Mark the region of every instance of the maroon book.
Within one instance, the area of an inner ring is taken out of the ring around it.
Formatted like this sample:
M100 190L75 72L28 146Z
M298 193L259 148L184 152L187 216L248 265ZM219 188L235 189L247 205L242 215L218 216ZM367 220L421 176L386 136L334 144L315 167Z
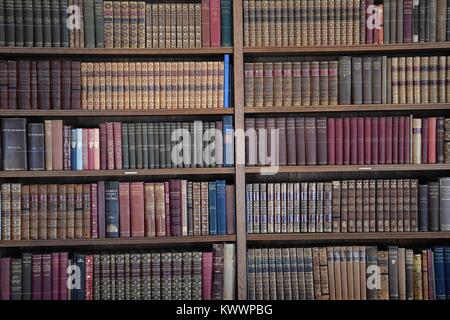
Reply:
M38 95L38 82L37 65L37 61L32 61L31 64L31 73L30 77L31 81L30 86L31 84L31 108L33 109L37 109L39 108Z
M364 160L364 141L365 143L364 134L364 118L358 116L357 121L357 147L358 161L358 165L364 165L365 161Z
M99 238L105 238L106 236L105 223L105 185L104 181L98 181L97 184L97 201L98 223L98 234Z
M120 219L120 237L131 237L130 222L130 182L119 182L119 197Z
M51 105L53 110L60 110L61 108L61 62L57 60L52 60L51 63L51 76L50 80L51 88Z
M145 236L144 209L144 182L130 182L130 199L131 221L131 237L141 237Z
M175 236L177 237L181 236L181 180L171 180L169 184L170 191L169 195L170 199L170 213L171 225L170 223L171 236Z
M405 142L405 118L403 117L398 117L398 163L400 164L404 164L405 162L405 150L404 146Z
M379 125L378 118L376 117L371 117L371 150L372 148L371 155L372 159L371 164L378 164L379 158Z
M212 269L213 253L211 252L203 252L202 257L202 300L211 300L212 296Z
M319 165L327 165L327 119L326 117L322 117L317 119L317 161Z
M399 140L399 117L394 117L392 127L393 125L392 134L392 163L394 164L398 164L399 162L398 150Z
M347 165L351 164L356 164L356 161L353 163L353 158L356 157L356 124L353 128L352 121L357 119L345 118L343 120L343 164Z
M90 186L90 203L91 223L91 238L98 238L98 207L97 198L98 194L97 189L97 184L95 183L91 183Z
M107 130L106 123L101 123L99 126L99 130L100 150L100 169L102 170L106 170L108 169L107 164Z
M42 257L42 279L41 277L42 283L42 300L51 300L52 296L52 261L51 254L43 254Z
M286 149L290 146L287 146L286 129L286 118L276 118L276 129L278 129L279 137L279 165L282 166L286 166L287 164L287 156L288 150ZM294 151L295 153L295 148Z
M306 161L307 165L317 165L317 138L316 123L316 119L314 118L305 118L305 130L306 152Z
M81 66L80 61L72 61L71 66L72 67L71 74L71 109L76 110L81 109Z
M8 72L7 76L8 80L7 86L8 84L8 108L11 109L17 109L17 65L16 61L10 60L8 62Z
M201 22L202 30L201 28L202 34L202 47L209 47L211 46L210 37L210 19L209 0L201 0Z
M296 118L296 164L299 165L306 165L306 155L305 128L305 123L304 118Z
M405 161L406 165L411 163L411 147L412 142L411 129L411 119L409 116L405 116L404 119L405 124L405 128L404 133L405 131L404 153Z
M210 5L209 9L210 17L210 43L211 47L220 47L221 45L221 21L220 0L210 0Z
M371 118L369 117L365 117L364 120L364 163L369 166L372 162L372 148L371 144L372 140Z
M67 300L68 298L67 278L68 278L67 272L68 262L68 252L61 252L59 255L59 299L62 300Z
M295 166L297 164L296 155L296 129L295 118L290 117L286 119L286 133L287 155L287 164L291 166Z
M31 109L31 77L30 79L31 73L31 62L26 60L19 60L17 64L18 64L17 84L18 98L18 105L20 109Z
M403 42L406 43L412 43L413 41L413 0L404 0L403 5Z
M42 110L49 110L51 101L50 94L50 61L40 60L37 63L37 74L38 80L37 84L38 90L38 108Z
M385 136L385 158L386 164L392 164L392 146L393 146L392 142L392 138L393 134L392 133L393 125L393 121L392 117L386 117Z
M343 165L343 119L341 118L336 118L335 123L335 133L336 145L335 149L336 165Z
M0 109L8 109L8 66L7 61L0 61Z
M429 130L429 119L427 118L423 118L422 121L422 132L421 151L421 163L423 164L427 164L428 162L428 144L429 136L428 138Z
M379 160L378 164L386 164L386 118L384 117L379 117L379 144Z
M114 122L113 124L113 128L114 148L114 157L115 169L121 170L123 168L122 161L122 130L121 123L119 122Z
M32 300L42 300L42 255L40 254L33 254L32 257Z
M335 133L335 119L333 118L329 118L327 119L328 131L328 153L327 151L328 158L328 165L335 165L336 163L335 150L335 140L336 142Z
M71 108L71 61L67 60L61 62L61 107L66 110Z
M170 201L170 185L168 181L167 181L165 182L164 183L164 189L165 209L165 220L166 236L170 237L172 235L171 232L171 220Z
M344 134L344 140L348 139L349 147L349 155L350 157L349 162L345 163L345 155L344 158L344 164L349 164L356 165L358 162L358 152L357 137L358 133L357 118L352 117L354 118L345 118L350 120L348 125L350 133L349 139L348 137L347 139ZM345 127L345 121L344 123L344 129Z
M60 261L60 254L57 252L52 252L51 255L51 277L52 287L51 285L52 291L52 300L60 300L60 290L59 283L60 269L59 271L60 264L59 259Z
M114 170L115 168L115 153L114 144L115 146L114 139L114 132L113 123L111 122L107 122L106 124L106 128L107 154L107 169L110 170Z
M0 258L0 300L10 300L10 282L11 272L10 268L11 264L11 258L3 257L5 258Z

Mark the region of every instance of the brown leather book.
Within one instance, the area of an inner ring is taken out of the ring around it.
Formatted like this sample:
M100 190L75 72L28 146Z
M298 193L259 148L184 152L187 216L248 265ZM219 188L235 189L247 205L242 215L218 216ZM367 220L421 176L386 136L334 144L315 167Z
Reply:
M391 215L390 208L391 210L390 203L391 198L390 195L390 180L383 180L383 221L384 219L383 226L383 231L386 232L390 232L391 230L391 225L390 223L391 219Z
M18 72L17 86L18 94L18 107L21 109L31 109L31 61L21 60L17 61Z
M74 187L74 234L77 239L83 238L83 185L81 184L75 184Z
M52 133L51 131L52 137L51 139L52 143L52 170L63 170L63 120L51 120L52 128Z
M201 235L209 235L209 210L208 204L209 206L208 195L208 182L200 182L201 198L200 206L201 212L200 216L201 226Z
M145 237L155 237L156 233L155 232L155 190L155 184L151 183L144 183L144 209L145 231Z
M333 181L332 204L332 213L333 229L332 229L334 233L337 233L341 231L341 220L340 222L341 216L341 182L339 181Z
M388 251L383 251L383 250L377 252L378 262L378 266L380 269L380 288L377 290L377 294L378 300L389 300L389 283L388 262Z
M47 201L48 199L47 208L47 239L57 239L57 229L58 207L58 200L57 184L48 184L47 187Z
M66 188L66 209L67 211L66 216L67 214L66 223L66 229L67 239L71 239L75 238L75 185L73 184L68 184Z
M274 80L273 75L274 67L274 63L270 62L264 62L263 65L263 95L264 107L270 107L274 106ZM255 90L257 90L256 83L255 84ZM256 73L254 77L257 77Z
M305 134L306 156L306 164L309 165L317 165L317 138L316 119L314 118L305 118Z
M283 62L282 65L282 105L285 106L292 106L292 87L293 83L292 74L292 62Z
M164 187L165 189L164 183L155 183L154 189L155 193L155 232L157 237L166 236L165 217L166 216L165 211L165 196Z
M336 290L334 262L333 248L332 247L328 247L323 249L327 250L326 251L327 257L327 266L328 276L329 294L330 300L336 300Z
M40 240L44 240L48 238L48 231L47 224L48 226L47 201L48 201L47 196L47 185L40 184L39 186L38 184L38 237Z
M21 231L20 235L21 235L20 239L23 240L30 240L30 200L31 202L30 195L30 185L22 185L21 188L21 213L20 222Z
M45 166L46 170L53 170L53 141L52 143L53 135L53 121L55 120L46 120L44 121L45 131Z
M348 199L349 201L348 194L348 189L349 181L345 180L341 181L341 215L340 219L341 225L341 232L345 233L349 232L349 228L348 211Z
M61 61L57 60L52 60L50 65L51 69L50 77L51 93L51 106L53 110L57 110L61 109L62 96L61 95Z
M360 249L358 246L355 246L351 247L353 270L352 279L353 277L353 296L354 300L361 300L361 291L362 283L363 279L361 279L360 258L359 254Z
M349 298L348 276L347 269L347 262L346 247L339 247L340 251L340 267L341 277L342 299L344 300L348 300Z
M343 282L341 271L341 251L340 247L334 247L333 249L332 247L334 258L334 274L335 284L336 300L341 300L343 299L343 295L342 280Z
M345 249L346 258L347 270L347 282L348 296L348 300L355 300L355 295L354 291L356 284L356 278L354 273L353 262L353 251L351 246L347 246L349 247L344 247ZM358 282L358 286L359 288L359 284Z
M247 107L253 107L254 105L255 86L254 79L255 76L254 67L255 64L249 62L244 64L244 105Z
M273 77L273 106L278 107L284 106L283 105L283 90L284 92L283 83L283 63L278 61L273 63L273 74L272 79ZM272 105L268 105L266 106L270 106ZM266 80L266 78L263 79Z
M347 220L347 228L348 232L356 232L356 181L354 180L349 180L348 182L347 195L347 213L348 211ZM343 197L345 197L345 182L344 184ZM345 203L342 204L345 205Z
M58 208L57 217L57 238L60 239L66 239L67 237L67 206L66 195L67 185L65 184L58 184L57 189L57 210Z
M410 232L411 230L411 180L409 179L404 179L403 182L403 207L404 217L403 221L404 225L404 231L406 232Z
M399 232L403 232L404 230L404 214L403 210L404 192L403 180L399 179L397 180L396 181L396 193L397 199L396 197L397 219L397 231Z
M142 237L145 235L144 202L144 182L131 182L130 185L130 196L131 230L131 237Z
M265 97L264 93L265 87L264 68L264 64L259 62L258 63L254 63L254 106L257 107L263 107L265 102Z
M395 179L391 179L393 180L390 180L390 201L389 199L390 205L390 210L389 208L390 216L390 231L393 232L397 232L398 230L398 221L397 204L397 200L398 196L397 195L398 187Z

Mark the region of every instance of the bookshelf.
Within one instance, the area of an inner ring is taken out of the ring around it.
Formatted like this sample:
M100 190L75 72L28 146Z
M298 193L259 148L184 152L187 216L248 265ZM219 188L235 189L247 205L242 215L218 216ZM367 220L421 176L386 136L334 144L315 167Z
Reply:
M83 58L116 57L158 57L167 58L193 56L204 57L231 54L233 62L233 83L234 95L233 108L223 109L107 110L1 110L3 117L50 117L73 118L77 117L134 118L158 116L177 117L193 116L212 117L231 114L234 118L234 129L244 130L245 117L252 117L262 114L310 114L352 112L381 112L387 114L393 111L400 113L415 112L441 112L445 115L450 115L450 103L441 103L412 105L406 104L386 104L322 106L253 108L245 107L244 100L244 63L248 57L279 56L291 56L373 54L389 53L394 54L450 53L450 43L438 43L332 46L280 47L267 47L245 48L243 44L243 0L233 0L233 47L218 48L146 49L62 48L0 48L0 55L4 57L22 57L33 58L58 56ZM245 197L246 181L250 181L260 173L261 167L247 167L243 164L237 164L233 167L221 168L185 168L134 170L49 171L0 171L0 179L69 179L120 178L145 179L145 177L180 177L193 176L197 179L203 176L222 176L229 180L233 180L235 185L236 231L235 235L218 236L199 236L156 238L82 239L15 241L0 241L0 250L24 250L28 248L49 248L53 247L76 248L133 248L191 246L201 246L210 245L215 242L228 242L236 244L236 299L247 300L247 246L257 246L265 244L276 245L286 243L292 244L345 243L359 242L388 244L393 243L450 243L450 232L361 233L279 234L247 234L246 223L246 201ZM343 175L350 174L365 176L375 173L415 172L418 176L425 176L433 171L442 174L450 173L450 164L437 164L435 165L349 165L327 166L285 166L279 168L279 174L314 174L318 177L323 177L328 173ZM235 144L235 154L245 154L245 145Z

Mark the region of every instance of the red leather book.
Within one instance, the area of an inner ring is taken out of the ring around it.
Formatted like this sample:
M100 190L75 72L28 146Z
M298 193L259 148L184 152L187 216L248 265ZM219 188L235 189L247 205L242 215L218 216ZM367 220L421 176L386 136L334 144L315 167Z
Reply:
M350 118L344 118L343 123L344 136L341 138L343 139L344 153L343 158L344 156L344 164L350 164L351 158L351 135L352 135L350 123Z
M379 137L378 135L379 141L379 160L378 164L382 165L386 163L386 118L384 117L380 117L378 118L379 122L378 121L379 127L378 126L379 131Z
M317 161L318 165L327 165L327 118L323 117L317 119L317 127L316 132L317 130Z
M33 254L32 259L32 300L42 300L42 278L41 276L42 272L42 255L40 254Z
M209 2L210 8L209 6L210 16L210 46L213 47L220 47L221 45L221 19L220 0L210 0Z
M177 236L175 237L181 236L181 180L171 180L169 184L170 191L169 195L170 199L170 215L171 225L170 223L171 236Z
M8 80L7 84L8 86L8 108L11 109L17 109L17 65L16 61L10 60L8 62L8 72L7 76Z
M93 141L94 165L94 170L100 170L100 143L99 130L98 128L94 128L93 131Z
M11 273L10 269L11 263L11 258L3 257L4 258L0 258L0 300L10 300L10 279Z
M98 227L98 237L101 238L105 238L106 236L105 221L105 185L104 181L98 181L97 184L97 199Z
M405 140L405 118L403 117L397 117L399 118L398 123L398 163L400 164L404 164L405 162L405 146L404 148Z
M97 184L95 183L91 183L90 186L90 203L91 223L91 238L98 238L98 209L97 196L98 198Z
M67 300L68 298L67 277L68 277L67 273L68 261L68 252L61 252L59 255L59 278L58 276L59 282L59 299L62 300Z
M317 138L316 123L316 119L314 118L305 118L305 130L306 152L306 164L309 165L317 165Z
M87 129L88 139L88 170L93 170L94 168L94 133L92 128L88 128L90 129Z
M293 118L290 117L286 119L286 133L287 155L287 164L291 166L295 166L297 164L296 155L296 125L295 120L297 119Z
M82 131L82 156L83 170L87 170L89 169L88 154L88 129L83 128Z
M155 186L155 230L156 236L166 236L165 219L165 190L164 192L165 184L163 183L156 183Z
M119 197L120 219L120 237L131 237L130 226L130 182L119 182Z
M131 233L132 237L145 237L144 208L144 182L131 182L130 185L130 198L131 220Z
M61 120L52 120L52 145L53 149L52 156L52 166L53 170L63 170L63 157L64 159L63 150L63 121Z
M62 109L66 110L71 108L71 61L69 60L65 60L61 62L61 105Z
M168 181L164 182L164 191L165 211L165 222L166 236L171 236L171 220L170 201L170 186Z
M93 266L94 268L93 261L93 256L91 255L86 255L85 258L85 277L84 282L85 280L85 287L84 285L85 291L85 300L93 300Z
M386 117L385 136L385 156L386 164L392 164L392 145L393 147L392 140L393 135L392 133L393 125L393 121L392 117Z
M327 145L328 149L327 155L328 153L328 165L335 165L336 163L336 159L335 152L336 148L335 143L336 140L335 135L335 118L329 118L327 119L328 133L328 141Z
M411 117L407 116L404 117L405 129L404 133L405 131L404 137L405 135L404 150L405 164L407 164L411 163L411 148L412 142L411 123Z
M364 120L364 163L369 166L372 162L372 148L371 144L372 140L371 117L365 117Z
M365 27L366 25L366 31L365 29L366 35L366 44L373 44L374 42L374 29L376 28L368 28L368 24L366 22ZM368 9L372 6L373 8L374 0L366 0L366 21L370 21L371 16L375 14L375 12L374 10L370 10Z
M123 168L122 163L122 132L121 134L122 129L121 122L114 122L113 124L114 144L114 157L115 169L120 170Z
M430 164L434 164L437 162L436 151L437 131L436 132L437 118L435 117L431 117L429 118L428 119L428 163Z
M345 150L344 153L344 164L350 164L354 165L358 164L358 131L357 118L353 117L353 118L345 118L344 121L344 151L345 149L346 144L345 140L348 140L347 144L349 145L349 152L348 150L349 157L347 161L346 163L346 161ZM345 134L346 128L346 119L348 120L348 125L349 136Z
M52 263L51 258L51 254L43 254L42 257L42 271L41 275L42 285L42 300L51 300L52 296L52 268L51 270Z
M30 86L31 84L31 108L34 109L39 109L38 94L38 82L37 65L37 61L32 61L31 64L31 73L30 77L31 81Z
M99 125L100 155L100 169L102 170L106 170L107 168L107 142L106 123L102 123Z
M403 5L404 5L403 12L403 42L406 43L412 43L413 41L413 0L404 0Z
M306 165L306 154L305 129L305 123L304 118L296 118L296 157L297 165Z
M357 146L358 164L362 166L365 162L364 157L364 140L365 142L364 133L364 118L358 116L357 121Z
M51 105L53 110L60 110L61 108L61 62L58 60L52 60L50 65L51 69L51 75L50 79L51 89Z
M31 61L23 60L18 60L18 78L17 82L18 98L18 105L20 109L31 109L31 77L30 79L31 73Z
M288 151L287 148L288 148L286 136L286 118L276 118L275 123L277 131L278 129L279 139L279 160L278 164L281 166L286 166L287 164L287 155Z
M210 12L209 4L209 0L202 0L201 3L201 22L202 30L201 28L202 34L202 47L209 47L211 46L210 35L210 15L209 10Z
M7 61L0 61L0 109L8 109L8 66Z
M203 252L202 255L202 300L211 300L212 296L212 269L213 253L211 252Z
M106 150L107 154L107 169L110 170L114 170L115 168L115 151L114 144L115 146L114 139L114 130L113 123L111 122L107 122L106 125L106 136L107 146Z
M428 146L429 136L428 138L429 130L429 119L427 118L423 118L422 121L422 128L421 155L421 163L423 164L427 164L428 162Z
M235 189L234 185L226 185L226 222L227 234L230 235L235 234Z
M71 76L71 109L76 110L81 109L81 66L80 61L72 61L71 65L72 69Z
M59 261L60 257L58 252L52 252L51 255L51 266L52 274L51 272L52 286L52 300L60 300L60 294L59 279L60 273L59 266L60 268Z
M38 100L38 109L45 110L49 110L51 101L50 96L50 62L45 60L38 60L37 63L37 78Z
M151 183L144 183L144 203L145 207L144 211L145 227L145 236L149 237L153 237L156 235L155 222L156 211L155 202L155 184Z
M336 145L335 149L336 165L342 165L343 163L343 119L341 118L336 118L335 123L335 133Z
M395 117L393 118L392 131L392 163L394 164L398 164L399 162L398 150L399 138L399 117Z

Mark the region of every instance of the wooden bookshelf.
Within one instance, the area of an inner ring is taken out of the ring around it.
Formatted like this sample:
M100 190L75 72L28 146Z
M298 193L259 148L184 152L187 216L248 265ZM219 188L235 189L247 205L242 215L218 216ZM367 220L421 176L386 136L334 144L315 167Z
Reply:
M413 171L421 172L434 171L439 171L448 172L450 169L450 164L404 164L400 165L341 165L307 166L282 166L278 168L277 173L311 173L356 172L397 172L402 171L406 172ZM271 167L261 167L258 166L254 167L246 167L246 173L253 174L260 174L264 168L268 169Z
M245 114L259 114L290 113L313 113L328 112L332 113L347 112L373 112L400 111L404 112L419 111L426 111L443 110L450 111L450 104L446 103L439 103L435 104L376 104L348 105L326 106L283 107L245 107Z
M230 175L234 174L234 168L231 167L223 168L176 168L154 169L106 170L89 170L79 171L75 170L49 171L0 171L0 178L55 178L84 177L117 177L136 176L140 177L151 176L172 176L195 175Z
M230 115L234 114L234 108L220 108L215 109L162 109L140 110L1 110L2 117L100 117L132 117L155 116L195 116Z
M32 55L63 56L80 56L84 57L91 56L142 56L178 56L182 55L189 56L216 55L229 54L233 53L233 48L226 47L212 48L206 47L208 48L66 48L28 47L0 47L0 55L7 56L20 55L24 55L28 56Z
M281 46L273 47L253 47L243 48L244 54L249 55L332 55L355 54L369 53L371 54L394 53L420 52L429 51L448 51L450 48L450 42L441 42L437 43L424 43L402 44L363 45L324 46L285 47Z
M66 239L44 240L6 240L0 241L0 248L40 248L63 247L75 247L79 248L84 247L94 247L98 248L119 247L141 246L163 247L166 245L175 245L179 244L188 245L192 245L219 242L236 242L236 235L222 235L220 236L196 236L174 237L137 238L113 238L91 239Z

